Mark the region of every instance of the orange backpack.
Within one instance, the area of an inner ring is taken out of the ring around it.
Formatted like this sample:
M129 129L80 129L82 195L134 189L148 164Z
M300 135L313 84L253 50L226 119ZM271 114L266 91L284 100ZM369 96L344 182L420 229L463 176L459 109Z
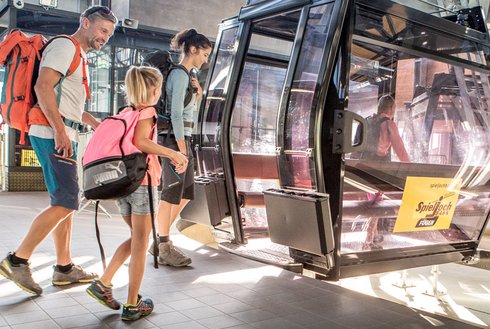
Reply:
M66 38L70 40L74 43L76 50L71 64L68 70L62 79L72 74L78 67L82 59L81 49L77 41L68 35L61 35L54 37L49 41L42 35L36 35L29 37L19 30L12 30L0 44L0 64L5 68L4 83L1 96L0 107L0 111L4 122L11 127L21 131L20 140L20 144L25 144L25 134L31 124L45 125L49 125L48 121L38 106L34 106L37 102L37 98L34 91L34 86L38 76L39 65L43 51L50 42L57 38ZM89 94L88 81L86 77L85 64L83 70L83 80L88 100Z

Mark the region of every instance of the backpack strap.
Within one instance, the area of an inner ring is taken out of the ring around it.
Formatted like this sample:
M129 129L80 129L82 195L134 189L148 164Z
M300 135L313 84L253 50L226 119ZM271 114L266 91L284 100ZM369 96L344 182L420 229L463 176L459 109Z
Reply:
M40 62L42 50L47 41L45 37L39 34L31 37L28 41L31 44L35 46L31 48L31 53L27 55L27 64L28 62L27 72L33 72L36 67L36 63ZM31 99L32 93L31 93L33 74L28 74L26 83L25 100L26 106L31 106L34 100Z
M88 76L87 72L88 62L85 58L82 57L82 72L84 88L85 88L86 100L89 100L91 97L90 89L88 83Z
M190 73L184 65L178 64L174 64L171 68L169 72L169 75L171 70L176 68L181 69L188 75L189 81L188 86L186 91L186 95L184 99L184 107L186 107L191 102L192 98L193 91L192 82L192 77Z
M104 250L103 246L101 242L100 236L100 232L98 224L98 216L99 200L97 200L95 204L95 216L94 220L95 224L96 236L99 247L103 268L104 272L106 268L106 259Z
M154 267L158 270L158 241L156 232L155 221L155 216L154 212L155 206L153 203L153 192L152 187L151 176L148 169L147 170L148 186L149 202L151 219L152 229L153 241L154 239L153 247ZM152 128L152 140L156 132L157 119L154 117L154 124ZM147 160L147 168L149 164L149 157ZM144 109L153 106L149 106L139 110L140 111ZM135 108L131 104L131 107Z
M383 116L384 117L380 117L379 120L379 124L381 124L386 121L391 120L390 118Z
M149 173L150 172L147 172L148 182L148 186L149 202L151 219L152 229L153 241L154 239L153 248L154 266L157 270L158 268L158 261L157 257L158 253L158 241L156 233L155 220L154 210L153 197L153 192L151 184L151 177Z
M60 38L65 38L70 40L75 46L75 52L71 63L67 71L58 84L61 84L62 80L67 77L74 73L80 64L82 62L82 70L83 82L86 94L87 101L91 97L88 83L88 79L87 70L88 62L82 55L81 47L76 39L69 35L59 35L50 39L43 48L43 51L53 40ZM61 95L61 93L58 94Z
M381 126L384 122L392 120L392 119L382 116L384 117L379 118L378 121L379 128L381 128ZM387 132L388 130L388 134L390 133L388 128Z
M184 100L184 109L192 100L193 91L192 82L192 78L189 72L185 66L180 64L172 64L167 76L168 77L173 69L180 69L184 71L188 76L189 80L188 86L186 90L186 94ZM167 136L168 138L171 134L173 127L172 122L168 114L164 115L158 114L158 116L165 120L169 120L168 121L170 125L167 131ZM169 111L171 110L169 109L165 106L168 112ZM168 99L165 100L168 101ZM185 121L184 124L185 126Z

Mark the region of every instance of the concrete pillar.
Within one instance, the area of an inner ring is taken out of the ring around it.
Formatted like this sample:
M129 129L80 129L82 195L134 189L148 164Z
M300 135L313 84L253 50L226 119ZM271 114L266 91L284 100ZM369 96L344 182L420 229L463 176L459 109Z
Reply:
M119 19L129 18L138 20L140 25L143 25L168 30L173 33L185 29L194 28L199 32L213 39L217 36L218 30L218 24L224 19L237 15L241 7L246 4L246 0L226 0L226 6L224 6L222 0L208 0L204 1L186 0L147 0L143 1L137 0L112 0L112 9Z

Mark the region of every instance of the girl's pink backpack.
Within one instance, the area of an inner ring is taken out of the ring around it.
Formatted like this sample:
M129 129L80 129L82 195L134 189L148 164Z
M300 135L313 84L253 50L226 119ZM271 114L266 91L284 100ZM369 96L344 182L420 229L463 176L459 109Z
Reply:
M145 176L147 169L147 155L143 153L133 144L133 140L136 126L139 118L140 111L132 107L125 107L119 114L108 117L102 121L95 131L87 146L82 159L83 173L83 190L85 198L90 200L111 199L116 199L127 196L136 190L141 184Z

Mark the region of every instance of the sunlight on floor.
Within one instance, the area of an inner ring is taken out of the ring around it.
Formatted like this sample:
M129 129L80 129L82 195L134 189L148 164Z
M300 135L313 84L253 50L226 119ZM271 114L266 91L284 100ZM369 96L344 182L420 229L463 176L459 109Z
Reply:
M195 224L187 227L180 232L183 236L184 235L190 238L186 240L186 248L190 250L194 250L198 248L204 244L212 248L217 249L217 245L213 236L211 227L199 224Z
M255 284L262 280L265 276L272 277L279 277L283 270L281 268L268 266L264 266L251 269L247 269L234 271L225 272L209 275L202 276L197 279L193 283L225 284L238 284L251 283Z
M464 322L481 327L488 327L477 315L473 314L471 309L460 305L451 297L451 293L438 280L437 285L433 285L433 273L412 275L403 281L403 271L400 272L391 272L375 275L369 275L351 278L342 279L336 284L348 289L366 294L371 296L386 299L416 309L449 317ZM490 300L490 295L480 296L486 300Z

